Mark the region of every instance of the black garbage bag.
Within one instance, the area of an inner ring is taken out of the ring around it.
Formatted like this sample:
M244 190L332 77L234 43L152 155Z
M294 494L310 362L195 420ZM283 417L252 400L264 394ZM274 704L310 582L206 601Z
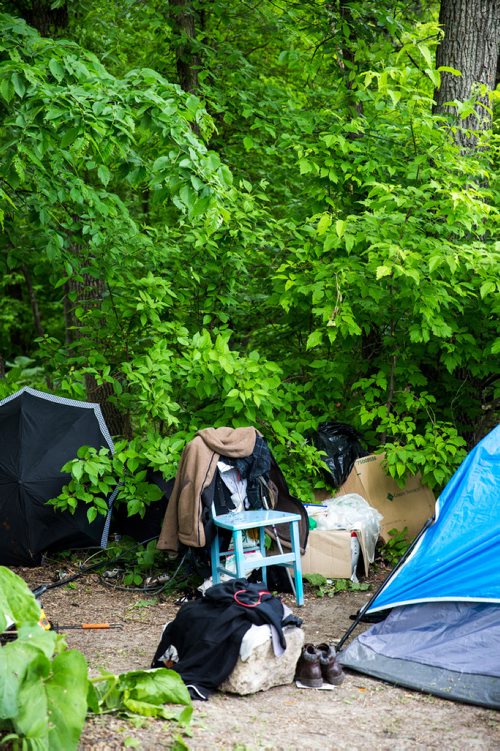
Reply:
M362 435L350 425L336 422L325 422L318 425L317 432L312 435L312 443L319 449L326 453L324 460L326 465L325 476L328 482L333 483L334 487L340 487L346 480L351 471L356 459L369 454L361 443Z

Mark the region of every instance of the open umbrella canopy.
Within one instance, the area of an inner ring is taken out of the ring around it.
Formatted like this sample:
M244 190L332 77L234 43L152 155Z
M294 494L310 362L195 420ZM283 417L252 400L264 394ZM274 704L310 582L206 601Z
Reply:
M100 545L105 517L98 517L92 524L87 521L86 508L79 507L74 514L59 511L46 504L48 500L57 496L71 475L61 472L61 467L68 461L76 457L78 449L84 445L100 448L107 445L113 453L114 447L99 405L55 396L26 387L0 402L0 564L11 566L38 565L43 551Z

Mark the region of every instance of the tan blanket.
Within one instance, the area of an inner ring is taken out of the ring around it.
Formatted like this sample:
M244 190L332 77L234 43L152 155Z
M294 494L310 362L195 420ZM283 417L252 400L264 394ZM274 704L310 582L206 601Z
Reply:
M166 551L176 552L180 543L190 547L203 547L206 543L203 523L201 518L202 504L202 492L212 481L220 455L235 458L250 456L254 450L257 432L254 427L231 428L227 427L201 429L192 441L186 445L181 457L173 489L164 518L157 547Z

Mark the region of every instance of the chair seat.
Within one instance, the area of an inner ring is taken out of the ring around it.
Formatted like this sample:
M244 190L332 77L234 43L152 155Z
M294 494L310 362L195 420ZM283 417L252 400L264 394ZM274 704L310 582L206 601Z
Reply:
M219 582L221 573L232 577L245 578L247 573L257 568L261 568L263 581L266 582L266 567L272 565L284 565L293 570L295 583L293 586L298 606L304 605L299 534L299 523L302 517L298 514L273 510L258 509L212 516L215 527L215 535L211 547L212 580L214 584ZM285 553L268 555L265 547L265 527L275 527L282 524L289 524L291 552ZM232 532L233 550L235 559L236 571L231 571L221 564L221 558L227 557L227 552L220 552L219 528ZM242 531L259 528L259 541L257 546L261 555L250 560L245 559L242 537Z
M301 520L300 514L261 509L263 510L246 511L235 513L229 513L214 517L214 523L218 526L228 530L243 530L275 524L288 523Z

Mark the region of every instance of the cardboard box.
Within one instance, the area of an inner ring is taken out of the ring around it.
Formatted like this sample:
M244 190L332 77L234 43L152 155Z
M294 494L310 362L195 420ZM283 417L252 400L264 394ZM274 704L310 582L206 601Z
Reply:
M309 532L308 544L305 553L301 558L303 573L317 573L329 578L350 578L352 571L351 540L351 531L341 530L326 531L314 529Z
M314 566L322 565L322 570L308 571L304 573L313 573L328 576L334 579L342 579L346 578L343 574L334 573L339 569L338 560L340 555L345 564L341 566L346 569L352 553L348 551L351 542L345 536L345 532L350 539L352 530L357 533L360 553L358 567L358 572L363 568L365 576L368 576L370 566L366 548L365 530L357 527L350 529L324 529L324 527L315 528L309 531L308 549L312 546L311 558L315 560ZM317 522L323 517L328 516L328 506L324 504L306 503L305 506L309 517ZM336 562L333 568L326 562L322 560L330 547L330 554L334 556ZM347 578L351 577L350 572ZM339 549L342 544L342 550Z
M383 515L381 523L381 536L384 541L388 541L388 531L395 528L401 531L407 526L410 538L414 538L428 519L434 514L435 498L431 490L426 486L422 484L420 475L413 476L408 479L404 488L400 488L393 479L387 476L382 466L385 454L367 456L356 460L353 469L346 481L338 490L335 497L341 496L350 493L356 493L360 495Z
M324 530L314 529L310 530L307 548L301 559L303 573L317 573L329 578L351 578L352 566L351 530ZM364 567L365 575L368 575L368 561L365 550L362 532L358 529L357 533L360 546L360 557L358 567Z

